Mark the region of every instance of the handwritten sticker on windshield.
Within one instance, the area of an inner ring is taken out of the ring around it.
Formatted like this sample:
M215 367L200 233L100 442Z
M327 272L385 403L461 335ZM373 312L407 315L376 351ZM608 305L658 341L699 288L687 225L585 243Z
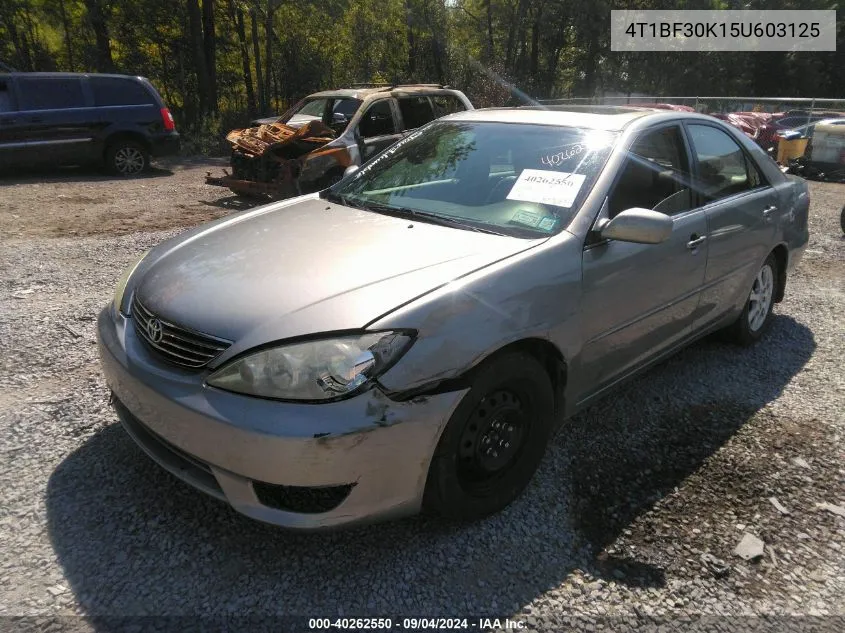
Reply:
M508 194L507 199L559 206L568 208L572 206L585 180L585 175L545 170L524 169Z

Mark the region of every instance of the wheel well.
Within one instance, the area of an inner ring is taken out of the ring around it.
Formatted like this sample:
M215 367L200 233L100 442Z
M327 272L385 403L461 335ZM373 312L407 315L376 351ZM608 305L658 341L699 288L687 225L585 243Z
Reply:
M552 383L555 396L555 409L558 419L563 412L564 398L564 390L567 378L567 367L566 362L558 348L548 340L537 338L529 338L510 343L487 357L472 370L474 370L490 360L503 354L518 351L526 353L535 358L546 370Z
M778 266L778 285L775 291L774 302L780 302L783 300L785 294L786 276L788 257L788 251L784 245L779 245L772 251Z
M150 150L150 146L146 138L142 135L138 133L125 131L127 132L117 132L106 138L103 148L103 153L104 157L110 146L114 145L117 142L124 140L129 140L140 143L148 152Z

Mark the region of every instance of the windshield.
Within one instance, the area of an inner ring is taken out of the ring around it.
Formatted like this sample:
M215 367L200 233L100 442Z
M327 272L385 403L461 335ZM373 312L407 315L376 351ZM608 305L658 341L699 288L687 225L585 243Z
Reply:
M323 194L346 204L381 212L403 214L425 221L445 221L458 228L479 229L520 237L535 238L557 233L569 223L600 173L616 139L616 135L601 131L542 125L481 122L437 121L392 146L366 165L350 179L346 179Z
M362 101L352 98L315 98L304 100L292 108L279 119L280 122L285 123L303 124L313 120L319 120L334 129L336 133L341 133L360 106Z

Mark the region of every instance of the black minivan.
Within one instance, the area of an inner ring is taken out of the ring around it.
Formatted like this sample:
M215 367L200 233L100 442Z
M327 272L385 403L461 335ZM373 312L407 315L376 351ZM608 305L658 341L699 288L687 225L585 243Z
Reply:
M56 73L22 72L18 73L0 73L0 168L12 166L61 165L101 162L113 173L126 176L138 174L148 168L150 157L178 153L179 139L171 113L151 83L143 77L107 74Z

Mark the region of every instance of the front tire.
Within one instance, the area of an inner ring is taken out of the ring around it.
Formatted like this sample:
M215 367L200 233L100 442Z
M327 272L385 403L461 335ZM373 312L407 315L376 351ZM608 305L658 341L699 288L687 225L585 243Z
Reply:
M555 406L552 383L544 367L533 357L524 352L507 353L488 362L475 374L471 387L448 422L435 451L428 473L423 504L425 510L453 519L470 520L482 518L505 508L523 492L540 464L552 432Z
M774 255L770 253L755 277L747 300L744 309L736 321L728 328L726 333L731 341L743 345L749 345L759 340L771 324L775 292L779 282L779 269Z
M105 154L106 166L111 173L121 176L136 176L145 171L149 165L149 153L144 145L130 140L121 140L111 143L107 148Z

